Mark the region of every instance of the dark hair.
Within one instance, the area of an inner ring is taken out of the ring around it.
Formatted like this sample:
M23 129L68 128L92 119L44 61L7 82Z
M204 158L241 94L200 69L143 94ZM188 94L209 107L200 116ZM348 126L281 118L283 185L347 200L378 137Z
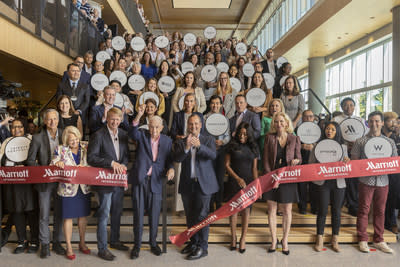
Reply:
M110 59L108 59L104 61L104 71L108 71L112 71L112 69L110 70L111 62L113 61Z
M119 85L121 88L121 82L118 80L114 80L116 79L112 80L111 80L109 84L110 85L114 83L120 84Z
M242 94L237 94L235 98L235 102L237 98L242 97L244 98L246 102L247 102L247 101L246 97Z
M219 100L221 104L223 103L221 97L218 95L212 95L209 101L210 105L212 101L212 100L216 99L220 99Z
M283 69L291 63L288 62L286 62L282 64L278 71L279 74L282 75L283 75Z
M354 99L351 98L351 97L348 97L344 98L340 103L340 105L343 109L344 104L348 101L352 101L355 106L355 103Z
M251 88L255 87L254 80L254 78L256 74L260 74L262 78L262 80L261 84L260 89L263 89L266 93L267 89L267 88L264 77L261 72L256 71L251 78L251 83L250 88Z
M152 63L151 54L150 53L146 51L146 52L143 53L142 59L140 63L142 64L146 64L145 59L144 55L145 56L147 54L148 54L150 59L149 62L150 66Z
M325 134L325 129L326 129L328 125L333 125L335 127L336 131L335 137L332 139L334 140L341 144L343 144L343 140L340 127L338 123L334 121L328 121L330 122L326 122L324 126L322 131L321 140L327 139L326 135Z
M183 78L182 83L182 87L185 88L187 87L186 82L186 76L190 74L194 75L193 76L193 81L192 88L195 89L197 85L196 83L196 79L195 75L193 71L190 71L186 72Z
M82 58L83 60L83 56L79 55L78 55L74 57L73 60L74 61L78 59L78 58Z
M380 116L382 122L383 120L384 122L384 116L382 112L378 111L374 111L370 113L369 113L368 117L368 121L371 117L376 116Z
M289 95L289 91L286 87L286 81L290 79L292 79L294 84L294 89L293 87L292 95L295 96L299 95L300 93L299 84L298 86L297 78L293 75L289 75L285 80L284 84L283 85L284 89L283 93L286 95Z
M254 137L254 132L251 126L246 122L241 122L237 128L236 131L235 137L231 139L230 143L229 143L227 148L227 152L230 153L239 149L240 143L239 137L239 133L242 129L246 129L247 137L247 144L252 152L254 153L255 157L259 157L259 150L258 146Z
M79 65L75 63L71 63L67 65L67 70L69 71L72 66L78 67L79 69Z
M171 69L167 60L162 60L164 61L161 61L160 65L159 65L157 74L155 76L157 80L161 78L162 76L161 77L162 72L161 67L164 62L167 64L168 68L167 74L168 76L172 76L171 73Z

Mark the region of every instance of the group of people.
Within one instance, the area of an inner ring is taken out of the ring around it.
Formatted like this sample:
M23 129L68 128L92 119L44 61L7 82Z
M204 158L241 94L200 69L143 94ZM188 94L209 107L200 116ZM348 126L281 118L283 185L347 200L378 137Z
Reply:
M117 174L128 173L134 218L134 246L130 253L132 259L139 258L142 242L144 214L149 216L149 241L152 254L161 255L161 250L156 241L162 198L162 179L176 180L175 211L184 210L187 227L192 227L207 217L210 211L221 207L223 203L260 176L279 168L317 162L314 152L316 144L304 144L296 134L297 127L303 122L317 122L323 135L320 140L333 139L342 145L344 152L341 160L345 162L366 158L363 148L370 137L381 136L389 141L392 147L391 155L396 156L400 148L399 135L396 129L398 115L393 112L382 113L377 110L368 115L368 122L354 115L355 101L349 97L341 101L342 112L336 112L333 118L320 119L310 110L306 110L297 78L291 74L291 64L285 61L278 69L272 49L268 49L264 59L259 56L255 47L249 46L246 54L240 57L235 50L237 39L223 40L209 39L204 43L199 36L194 46L188 48L179 32L170 35L170 46L159 50L152 35L146 37L146 48L142 51L135 51L128 45L124 50L114 51L109 38L101 48L112 56L104 62L95 59L91 50L83 56L77 56L68 67L57 89L57 108L44 111L44 124L40 133L28 136L31 140L27 159L22 162L11 162L3 152L8 140L3 142L0 152L2 166L36 165L75 166L89 166L112 169ZM53 251L72 260L76 257L71 245L72 219L77 217L80 237L79 250L87 255L91 253L85 242L86 217L90 214L90 191L98 195L97 226L98 257L110 261L116 259L108 248L107 222L110 217L110 248L128 251L128 247L120 241L120 223L123 205L124 187L94 186L50 183L33 185L7 185L9 220L17 229L18 245L14 253L35 252L40 248L40 257L45 258L50 255L50 240L49 220L51 203L54 207ZM271 245L267 251L273 254L280 242L283 254L289 255L288 239L292 220L292 204L298 203L300 213L305 214L310 200L312 212L317 214L315 251L323 250L325 221L330 203L332 216L332 248L337 252L341 251L338 242L342 206L345 202L351 214L357 216L357 233L361 252L368 252L368 213L372 203L374 214L374 247L388 253L393 252L383 240L384 226L397 230L396 211L399 207L399 191L395 180L385 175L346 180L338 179L278 185L263 196L267 203L268 220L271 236ZM116 79L99 91L91 87L91 76L100 73L109 77L114 70L122 71L128 78L132 75L142 75L147 82L143 90L136 90ZM195 260L208 255L209 226L195 233L182 251L188 260ZM244 254L251 206L241 211L241 237L238 243L236 236L237 214L230 216L231 236L231 249ZM349 117L361 120L368 134L352 143L343 140L339 123ZM210 134L205 126L207 121L214 114L223 114L229 123L224 133L218 136ZM228 63L229 71L219 70L213 81L205 81L200 73L206 65L216 65L221 62ZM246 96L252 88L260 88L265 94L265 101L259 106L251 106ZM158 80L169 75L176 83L171 92L161 92ZM26 136L20 119L14 119L10 126L12 136ZM134 141L136 156L130 167L128 143ZM279 241L277 237L277 218L282 215L283 238ZM247 63L254 65L254 74L247 78L242 67ZM264 76L267 72L275 78L274 86L267 86ZM194 70L183 73L182 64L189 61L194 66ZM231 76L240 80L240 90L235 90L230 82ZM27 222L31 230L31 240L27 241L26 228ZM152 92L157 97L141 98L144 92ZM66 245L66 250L61 244L63 232ZM127 43L133 36L125 35ZM117 106L116 97L123 99Z

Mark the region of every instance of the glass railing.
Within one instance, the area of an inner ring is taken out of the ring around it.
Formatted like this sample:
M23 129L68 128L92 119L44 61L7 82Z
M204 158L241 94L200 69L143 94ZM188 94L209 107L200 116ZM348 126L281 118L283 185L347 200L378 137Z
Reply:
M83 55L86 51L91 50L97 53L98 45L104 38L94 25L72 4L70 0L0 0L0 15L7 18L38 37L52 46L60 50L71 57L78 55Z
M140 15L136 5L135 1L131 0L119 0L119 2L121 6L131 25L134 25L134 28L135 32L141 32L145 37L147 33L147 32L146 28Z

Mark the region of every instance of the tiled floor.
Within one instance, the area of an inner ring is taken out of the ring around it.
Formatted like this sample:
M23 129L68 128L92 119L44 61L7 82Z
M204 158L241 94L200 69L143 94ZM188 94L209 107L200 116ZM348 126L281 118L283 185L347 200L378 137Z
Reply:
M342 253L334 253L327 244L326 251L318 253L313 250L310 244L295 244L290 245L290 256L285 256L279 251L272 254L267 254L266 249L268 245L258 245L256 244L248 245L245 253L241 254L237 251L229 251L226 245L214 244L209 245L209 256L193 262L185 260L184 257L174 245L168 245L168 253L158 257L152 255L146 245L142 248L139 259L133 261L129 259L129 253L117 251L112 251L117 257L114 262L105 262L96 256L97 251L95 245L89 245L92 250L92 255L85 255L77 251L77 260L71 261L61 256L53 255L47 259L41 259L36 255L23 254L17 255L11 254L16 244L8 244L4 247L0 256L0 266L4 267L33 266L38 266L42 267L51 266L129 266L167 266L171 267L186 266L224 267L225 266L258 266L256 267L267 266L277 267L286 266L316 266L320 267L327 266L349 266L353 267L360 266L365 267L369 266L380 267L400 266L400 243L389 244L395 251L394 255L385 254L379 251L372 251L367 254L359 252L356 245L341 245Z

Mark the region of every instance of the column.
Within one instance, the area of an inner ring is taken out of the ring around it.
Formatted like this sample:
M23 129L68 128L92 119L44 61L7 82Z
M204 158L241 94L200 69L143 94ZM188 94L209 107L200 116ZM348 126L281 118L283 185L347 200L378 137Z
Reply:
M325 57L314 57L308 59L309 63L309 86L323 103L325 103L325 95L326 90L325 85L326 85L325 74ZM308 105L311 110L316 114L324 113L327 114L327 112L322 106L313 94L310 91L308 94Z
M392 71L393 75L392 80L392 110L398 113L400 112L400 101L398 101L400 98L400 75L397 74L400 72L400 6L395 6L392 10L392 52Z

